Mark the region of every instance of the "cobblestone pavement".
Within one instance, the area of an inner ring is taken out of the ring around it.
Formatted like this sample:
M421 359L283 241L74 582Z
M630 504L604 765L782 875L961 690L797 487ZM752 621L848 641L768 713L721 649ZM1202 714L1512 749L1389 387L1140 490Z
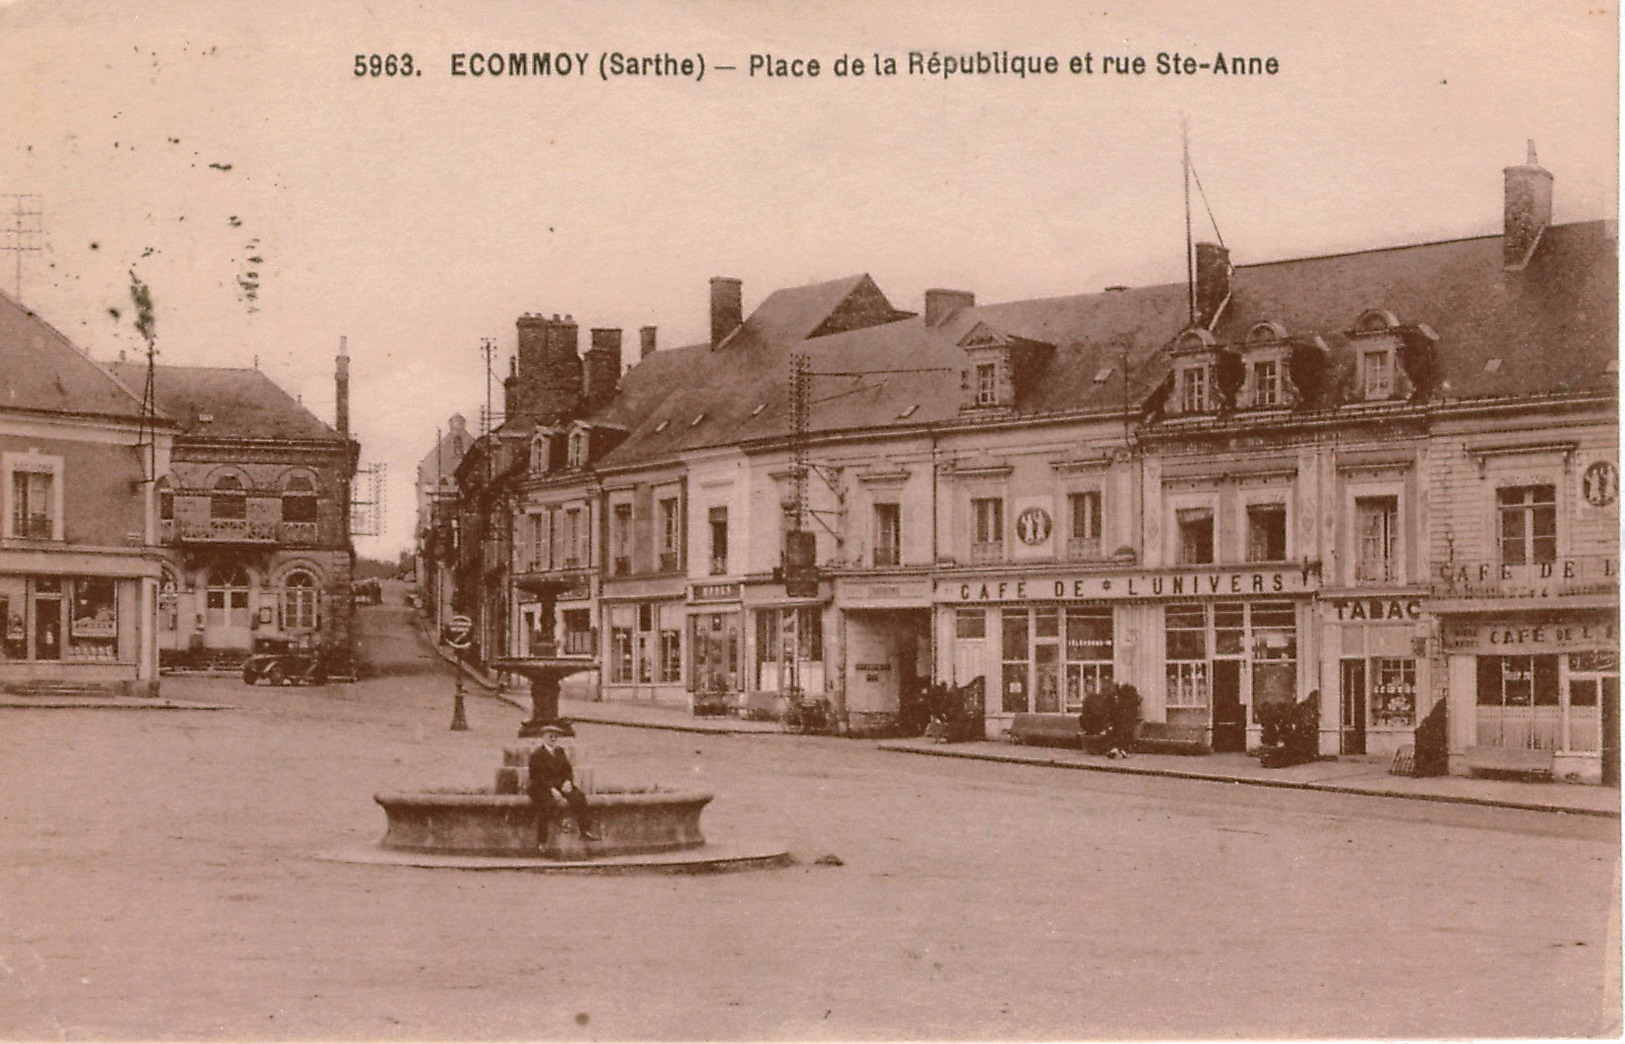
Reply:
M373 792L488 783L523 711L470 690L468 732L450 732L451 678L395 606L364 613L378 676L359 684L310 689L248 688L226 679L169 679L166 699L235 706L203 713L0 708L0 1037L31 1040L986 1039L1587 1036L1619 1033L1619 820L887 753L867 744L822 737L685 733L584 723L579 742L601 780L695 784L718 794L704 821L710 837L779 839L799 860L791 869L700 877L569 878L323 863L322 850L377 840L384 826Z

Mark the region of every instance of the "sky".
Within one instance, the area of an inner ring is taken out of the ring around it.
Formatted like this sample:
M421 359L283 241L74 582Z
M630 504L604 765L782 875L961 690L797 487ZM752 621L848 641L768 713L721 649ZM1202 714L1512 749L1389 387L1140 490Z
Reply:
M161 363L259 367L328 423L334 419L333 363L342 336L352 357L352 419L364 461L388 467L385 533L357 541L360 553L389 558L412 544L414 468L454 412L477 427L487 385L481 339L497 341L497 401L521 313L570 313L582 327L625 328L625 359L636 356L639 326L656 325L662 348L706 338L709 276L742 278L747 312L775 288L868 272L897 307L919 310L926 287L970 289L982 303L1183 280L1185 232L1182 123L1201 190L1194 208L1198 239L1217 229L1238 264L1493 233L1501 224L1502 167L1523 162L1529 139L1554 177L1559 222L1618 216L1618 8L1611 4L1518 0L1489 5L1419 0L1354 5L1277 2L998 5L966 2L684 3L283 3L0 0L0 227L13 228L14 193L39 203L39 252L0 255L0 284L101 360L144 351L129 298L132 273L152 289ZM586 53L586 76L453 76L455 54ZM1055 57L1055 75L910 73L908 55ZM703 58L704 77L599 77L601 55ZM1159 74L1158 54L1212 61L1215 54L1274 57L1275 75ZM820 61L818 77L751 75L751 55ZM356 55L412 55L415 76L356 76ZM1144 59L1144 73L1103 72L1106 58ZM834 75L841 55L864 58L863 75ZM874 56L896 60L896 75L874 75Z

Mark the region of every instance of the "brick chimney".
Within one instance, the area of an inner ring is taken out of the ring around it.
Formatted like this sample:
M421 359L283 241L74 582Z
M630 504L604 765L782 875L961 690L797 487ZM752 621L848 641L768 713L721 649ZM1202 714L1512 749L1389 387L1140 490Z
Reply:
M646 358L657 349L656 339L657 327L652 325L640 327L640 360Z
M584 359L584 385L585 409L589 411L597 410L608 403L615 395L621 372L622 342L622 331L617 328L595 328L590 331L591 346Z
M1544 230L1551 224L1553 203L1553 175L1539 165L1533 140L1528 142L1527 162L1523 165L1504 168L1504 221L1503 254L1504 267L1509 271L1521 271L1527 266L1537 248Z
M348 439L350 430L349 399L349 366L350 360L347 350L347 336L340 336L340 351L336 359L335 382L336 397L335 404L335 426L341 437Z
M710 283L711 349L717 349L726 338L741 326L743 321L742 296L742 280L730 277L712 277Z
M554 424L573 418L578 411L582 399L583 366L577 350L578 327L572 318L528 313L517 319L518 348L514 390L507 402L508 417L526 417L544 424Z
M945 289L926 289L924 296L924 321L927 328L939 326L961 310L974 307L975 303L975 296L973 292Z
M1228 249L1220 244L1197 242L1195 246L1196 300L1197 324L1211 330L1231 294L1231 278L1233 270Z

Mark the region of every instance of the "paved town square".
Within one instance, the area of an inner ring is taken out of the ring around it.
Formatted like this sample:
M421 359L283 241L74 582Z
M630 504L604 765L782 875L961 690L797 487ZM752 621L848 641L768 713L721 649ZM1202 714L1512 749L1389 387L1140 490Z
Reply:
M1618 819L906 756L862 742L771 733L714 735L582 724L578 743L602 779L696 784L718 795L704 820L708 837L779 839L797 859L791 868L717 875L580 878L344 864L318 858L326 850L376 842L384 826L373 792L483 782L524 714L470 686L468 732L449 731L452 679L401 609L385 605L360 614L378 676L358 684L276 689L219 678L166 679L167 701L230 705L230 710L0 709L0 852L0 1035L8 1039L979 1039L1578 1036L1618 1032Z

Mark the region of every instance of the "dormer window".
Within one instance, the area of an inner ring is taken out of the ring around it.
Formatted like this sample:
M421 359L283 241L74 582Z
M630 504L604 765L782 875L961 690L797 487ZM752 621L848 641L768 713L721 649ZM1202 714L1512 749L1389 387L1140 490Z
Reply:
M544 474L548 469L549 462L548 439L544 434L539 433L531 440L529 470L534 474Z
M568 446L568 467L573 468L580 468L586 465L588 458L588 432L584 429L578 429L570 434Z
M996 405L998 401L997 374L997 365L993 363L983 363L977 365L975 369L975 403L979 406L987 406Z
M1210 392L1209 367L1205 364L1196 364L1183 366L1178 373L1178 390L1180 409L1181 413L1194 413L1205 412L1209 407Z
M1361 382L1364 398L1369 401L1388 399L1392 395L1394 383L1393 376L1393 354L1390 348L1368 348L1361 352L1360 361Z
M1252 366L1253 405L1257 407L1270 407L1282 405L1281 368L1279 361L1274 359L1255 361Z

